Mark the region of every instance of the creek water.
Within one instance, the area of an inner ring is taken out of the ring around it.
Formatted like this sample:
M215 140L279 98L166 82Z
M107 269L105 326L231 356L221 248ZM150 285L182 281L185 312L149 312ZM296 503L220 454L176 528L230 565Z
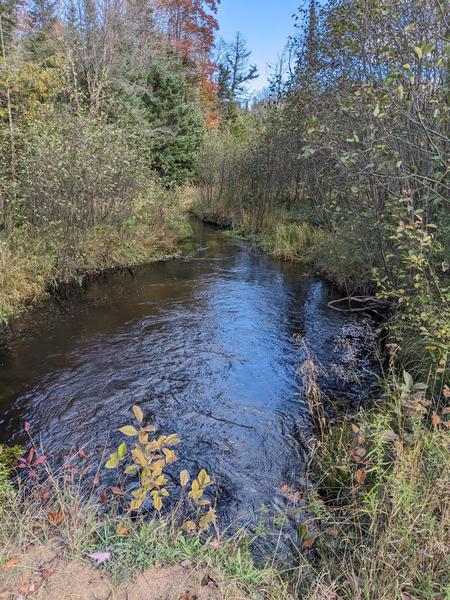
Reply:
M194 221L194 241L185 248L185 257L112 274L89 284L85 290L63 301L48 301L26 313L0 350L0 442L24 443L23 421L30 422L32 431L52 460L61 461L66 452L83 447L94 458L116 447L122 437L116 429L132 421L131 406L138 403L163 434L175 432L182 438L173 475L186 467L192 474L204 466L215 480L219 510L223 520L251 520L262 506L282 508L286 500L279 490L285 483L295 487L304 472L305 449L302 443L311 428L299 370L310 352L319 368L319 382L327 397L355 402L370 386L372 357L365 341L368 325L363 319L331 310L327 303L336 296L322 280L305 276L299 265L271 260L209 226Z

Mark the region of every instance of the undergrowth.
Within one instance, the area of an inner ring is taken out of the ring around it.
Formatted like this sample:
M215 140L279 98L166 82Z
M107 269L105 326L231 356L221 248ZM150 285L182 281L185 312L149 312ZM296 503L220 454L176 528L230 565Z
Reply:
M327 423L318 434L315 449L311 457L310 472L314 485L306 489L306 499L310 514L310 528L317 532L312 556L308 559L300 555L297 573L293 575L294 588L299 598L362 600L427 600L448 598L450 587L448 568L450 508L448 480L448 466L450 462L450 448L446 416L450 411L448 404L450 393L447 387L443 389L439 411L430 398L428 384L415 383L406 371L400 380L392 369L384 378L380 399L373 407L361 409L357 414L343 415Z
M0 236L0 323L7 324L25 305L44 298L61 283L81 282L86 275L110 269L132 266L164 258L177 252L178 243L187 233L186 219L179 208L176 198L166 199L169 193L155 187L149 197L136 200L130 217L124 222L116 224L102 224L82 230L67 230L60 226L41 227L34 229L27 225L15 228L11 233Z
M136 405L133 409L141 430L129 425L120 428L124 435L137 438L130 455L142 468L140 473L132 473L129 466L124 470L129 477L137 476L138 484L147 490L148 495L139 506L135 506L136 494L130 505L121 479L116 487L105 485L103 467L95 467L84 448L67 457L61 466L55 468L30 437L31 448L18 464L24 476L13 481L7 477L11 472L0 464L0 570L10 571L20 567L20 558L32 549L43 555L57 556L59 561L88 561L108 573L113 587L129 581L150 567L164 567L186 563L207 573L210 580L225 586L227 597L264 597L273 599L288 598L288 587L274 566L255 564L251 549L254 538L243 527L221 532L215 518L202 521L211 511L210 502L198 488L213 484L204 469L191 482L186 471L180 472L180 487L187 492L166 511L152 492L158 490L158 497L170 496L172 489L164 475L164 467L176 461L176 454L170 449L178 440L176 435L148 438L154 428L143 425L144 415ZM109 470L125 460L125 444L123 442L104 464ZM185 526L198 520L198 527ZM17 457L18 449L7 451ZM29 433L29 424L25 423L25 430ZM148 464L143 465L144 457L148 458Z

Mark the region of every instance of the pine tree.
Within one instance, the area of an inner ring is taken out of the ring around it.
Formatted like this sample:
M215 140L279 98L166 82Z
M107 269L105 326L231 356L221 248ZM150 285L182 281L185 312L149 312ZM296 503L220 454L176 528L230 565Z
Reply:
M218 65L217 74L218 94L228 116L229 117L236 112L236 106L248 99L247 87L246 84L258 77L257 67L249 63L251 52L247 47L246 39L238 32L233 42L227 45L223 58Z

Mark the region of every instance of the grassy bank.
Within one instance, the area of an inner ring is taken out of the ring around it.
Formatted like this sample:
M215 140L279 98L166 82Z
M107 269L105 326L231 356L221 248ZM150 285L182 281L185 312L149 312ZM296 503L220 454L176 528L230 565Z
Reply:
M116 481L105 478L105 466L115 469L115 460L140 462L136 447L154 443L153 436L146 442L135 441L126 451L120 448L98 467L96 456L90 459L89 447L72 455L57 469L38 447L35 454L22 460L24 478L11 482L10 475L19 455L17 450L1 454L0 489L0 592L7 597L88 599L95 593L97 598L140 598L145 591L149 597L230 599L263 598L274 600L357 600L441 600L448 596L450 582L448 572L450 505L448 494L448 469L450 450L446 421L448 410L431 411L427 384L414 382L407 372L398 380L392 371L385 376L381 395L374 405L358 412L327 418L328 401L322 396L313 373L320 367L311 360L304 375L305 391L317 431L312 446L305 486L297 490L283 490L290 500L290 508L272 519L279 529L275 539L292 535L283 526L300 516L293 560L289 565L271 556L264 565L255 565L251 550L258 538L266 535L263 516L260 527L252 535L243 528L223 529L215 518L197 531L195 526L210 509L203 505L204 494L194 494L198 486L181 471L180 482L186 492L169 510L155 511L153 490L167 484L162 480L147 489L150 506L129 512L133 498L119 473ZM161 477L152 467L161 460L159 451L151 455L149 475ZM213 483L199 473L197 480L207 487ZM165 465L174 463L174 455L164 452ZM449 401L450 390L444 389L443 404ZM137 479L142 485L147 476L142 470ZM124 428L125 440L136 434Z
M225 228L229 235L252 241L263 251L282 260L300 262L312 272L319 274L349 294L354 293L367 293L373 286L371 270L375 265L375 257L364 243L356 244L354 231L333 231L304 220L298 220L298 216L282 210L273 210L265 217L263 226L258 226L251 212L236 212L233 207L219 206L215 203L210 204L206 202L201 192L197 192L197 196L192 205L191 211L199 219Z
M80 284L86 276L110 269L135 266L164 258L176 254L180 241L189 235L190 229L179 203L178 192L169 193L155 184L144 197L134 200L126 220L71 229L67 226L41 226L37 228L26 224L0 236L0 322L6 324L26 306L51 294L62 284L71 283Z

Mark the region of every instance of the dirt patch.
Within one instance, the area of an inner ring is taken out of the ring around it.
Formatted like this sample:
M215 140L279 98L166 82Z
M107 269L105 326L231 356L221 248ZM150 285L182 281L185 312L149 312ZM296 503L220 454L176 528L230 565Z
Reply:
M236 586L229 583L214 581L206 570L195 566L186 561L180 565L169 567L153 567L142 573L137 575L128 582L115 586L109 573L94 567L88 561L80 560L70 562L59 554L56 548L41 547L31 549L25 554L12 558L0 568L0 600L223 600L244 600L247 596L237 590Z

